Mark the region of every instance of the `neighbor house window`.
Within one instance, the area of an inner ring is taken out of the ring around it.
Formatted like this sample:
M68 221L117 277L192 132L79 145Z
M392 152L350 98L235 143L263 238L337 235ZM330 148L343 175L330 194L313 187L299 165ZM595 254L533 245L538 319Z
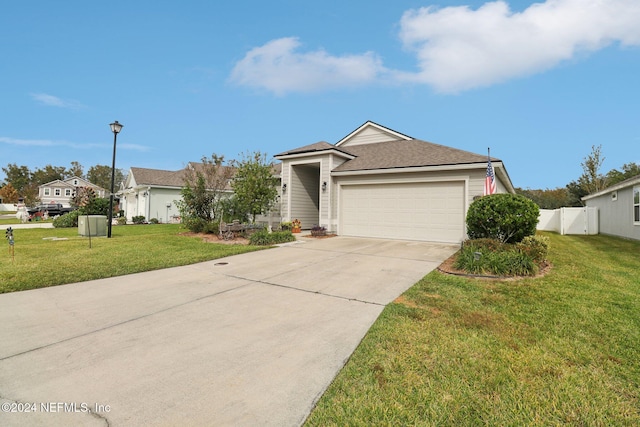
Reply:
M634 223L640 225L640 187L634 187L633 190L633 213Z
M50 188L44 188L44 196L50 196Z
M61 189L57 188L55 189L54 190L54 195L56 196L60 196L61 194Z
M71 189L65 189L65 195L66 197L70 197L71 195Z
M78 186L78 180L76 179L73 180L73 185L76 186Z

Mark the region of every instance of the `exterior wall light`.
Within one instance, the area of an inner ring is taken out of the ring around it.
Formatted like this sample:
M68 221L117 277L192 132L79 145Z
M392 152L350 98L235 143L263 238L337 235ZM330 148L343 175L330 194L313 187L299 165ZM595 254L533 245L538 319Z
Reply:
M321 186L323 192L326 191L327 187L327 183L325 180L322 184L322 188Z

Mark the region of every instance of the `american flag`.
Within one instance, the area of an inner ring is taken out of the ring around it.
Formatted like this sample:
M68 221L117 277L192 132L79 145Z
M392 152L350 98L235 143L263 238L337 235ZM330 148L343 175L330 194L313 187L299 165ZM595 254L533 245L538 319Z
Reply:
M496 185L494 171L490 158L488 155L488 163L485 182L484 185L484 196L488 195L495 194L497 190Z

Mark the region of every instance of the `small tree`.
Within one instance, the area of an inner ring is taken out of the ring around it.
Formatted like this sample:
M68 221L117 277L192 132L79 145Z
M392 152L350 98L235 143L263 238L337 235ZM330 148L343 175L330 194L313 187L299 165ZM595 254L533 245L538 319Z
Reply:
M469 207L466 220L468 237L472 239L485 238L493 238L505 243L514 243L522 241L526 236L535 235L539 214L539 208L533 201L521 195L511 194L495 194L477 199Z
M2 199L4 203L17 203L19 199L19 194L10 182L0 189L0 199Z
M272 208L276 201L277 195L277 179L273 174L273 168L271 164L267 162L266 155L259 152L255 152L250 154L244 154L241 160L233 163L236 167L236 171L233 183L233 187L237 204L243 208L255 222L256 215L267 212Z
M233 174L233 169L225 163L224 156L219 156L214 153L211 158L203 157L201 163L191 163L185 168L184 185L181 191L182 199L177 204L184 222L190 229L189 224L198 225L198 228L207 228L206 224L222 218L222 201L230 190L228 186Z
M109 205L109 198L101 198L97 196L94 189L90 187L78 187L74 196L71 201L71 205L78 208L80 215L108 215Z

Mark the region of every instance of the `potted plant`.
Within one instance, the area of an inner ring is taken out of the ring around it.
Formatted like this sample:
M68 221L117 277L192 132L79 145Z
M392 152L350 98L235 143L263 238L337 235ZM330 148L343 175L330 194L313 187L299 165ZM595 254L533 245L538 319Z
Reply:
M314 225L311 229L311 235L315 237L320 236L325 236L326 234L326 228L322 226L318 225Z
M294 219L292 222L292 233L300 233L301 231L301 221L298 219Z
M292 223L289 221L285 221L287 222L282 222L280 225L280 229L283 231L287 231L292 229Z

